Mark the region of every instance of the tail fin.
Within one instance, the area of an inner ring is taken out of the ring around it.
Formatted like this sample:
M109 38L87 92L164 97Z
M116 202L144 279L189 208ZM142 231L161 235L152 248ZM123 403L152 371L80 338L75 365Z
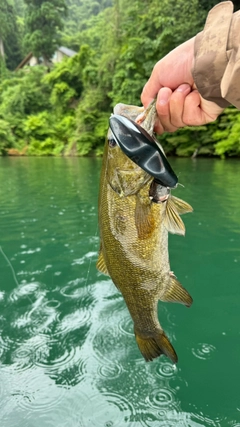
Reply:
M173 363L177 363L178 359L177 355L173 347L165 334L163 330L159 330L152 336L148 337L144 337L144 338L135 332L135 335L138 346L144 358L147 362L152 360L162 355L163 354L170 358Z

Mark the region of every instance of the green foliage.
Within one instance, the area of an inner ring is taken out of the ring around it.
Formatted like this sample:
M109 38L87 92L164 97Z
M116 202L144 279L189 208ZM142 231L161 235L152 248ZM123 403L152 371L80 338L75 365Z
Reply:
M7 68L11 70L15 69L18 64L21 60L21 54L20 38L18 26L17 21L17 17L15 11L13 7L8 0L1 0L0 5L0 41L2 40L4 48L5 56L5 60Z
M212 139L212 128L215 124L211 124L212 127L205 126L193 127L188 127L179 130L173 134L169 134L165 133L160 139L161 142L167 154L174 155L182 157L187 157L192 156L194 157L198 155L211 156L214 154L214 149Z
M25 120L23 126L23 130L25 135L27 139L30 138L37 139L40 141L45 141L47 137L53 135L53 130L52 125L53 125L52 121L52 117L47 112L43 112L35 115L29 115Z
M9 129L9 125L7 121L0 119L0 153L1 155L6 154L7 150L8 149L12 147L14 143L14 137L12 134L11 130Z
M63 112L72 105L74 107L76 103L80 97L82 93L83 87L83 70L86 65L88 61L89 50L88 46L83 45L80 50L80 52L71 58L69 58L60 63L55 65L55 66L50 73L46 75L43 81L51 88L51 94L50 101L52 106Z
M24 17L25 7L26 7L24 3L24 0L12 0L13 5L16 13L17 15L18 16L23 18Z
M101 155L107 131L109 117L115 104L119 102L139 105L142 88L148 78L155 63L176 46L194 35L202 29L207 12L216 2L195 0L188 2L184 0L135 0L131 2L125 0L2 0L0 7L0 35L5 41L7 56L5 61L0 57L0 152L5 153L9 148L30 155ZM214 123L206 126L184 128L172 134L166 133L159 138L167 154L182 156L239 156L240 112L229 107ZM7 68L14 69L17 61L15 55L22 47L24 34L26 53L31 50L38 58L42 57L47 66L26 67L21 71L10 73ZM49 61L55 49L61 43L78 52L75 56L65 59L61 63L49 66ZM20 41L17 47L14 33ZM69 12L66 16L66 5ZM63 31L63 17L65 26Z
M219 122L219 126L217 130L213 134L213 139L217 142L215 146L215 153L223 158L227 156L240 156L240 112L233 108L228 108L220 118Z
M7 78L8 74L8 71L6 65L5 59L0 55L0 82Z
M68 11L67 24L65 30L67 34L72 35L79 31L79 32L85 30L89 25L89 21L92 16L96 16L102 11L106 8L112 6L113 0L66 0L67 7Z
M41 79L46 71L44 67L35 67L37 68L32 68L26 71L23 71L11 76L0 84L0 117L8 122L11 130L16 137L20 138L24 138L24 119L29 115L49 108L49 97L50 91L45 84L41 84Z
M63 23L62 18L66 12L65 0L24 0L27 6L25 20L26 27L25 44L26 48L38 58L43 57L44 62L49 61L58 45L60 40L59 30L63 30Z
M27 146L26 153L30 155L60 155L67 147L71 143L75 128L75 122L74 109L70 103L70 98L79 90L80 82L76 80L76 70L73 66L73 76L71 76L71 67L73 63L72 58L64 62L64 66L61 64L65 71L64 75L68 75L68 82L72 84L71 88L63 81L61 82L56 76L56 70L53 68L53 76L42 66L28 68L18 72L2 82L0 86L0 118L4 123L8 123L9 134L4 140L8 142L7 149L12 145L17 148ZM69 63L68 68L68 72L66 71L67 63ZM77 82L75 88L73 82ZM13 135L11 139L9 135Z
M86 155L98 148L98 154L99 152L99 147L103 147L108 127L109 113L103 111L104 101L101 95L101 91L96 88L94 90L94 100L92 95L89 91L82 100L77 109L76 114L76 126L75 139L77 146L77 151L79 155Z

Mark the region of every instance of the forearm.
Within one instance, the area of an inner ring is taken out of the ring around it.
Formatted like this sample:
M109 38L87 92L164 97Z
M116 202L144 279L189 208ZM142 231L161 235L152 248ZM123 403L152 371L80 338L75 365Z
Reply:
M217 4L209 13L203 31L196 36L194 52L195 58L193 70L193 77L198 90L202 97L217 104L223 108L231 104L235 105L240 110L240 11L233 14L233 6L232 2L228 1Z

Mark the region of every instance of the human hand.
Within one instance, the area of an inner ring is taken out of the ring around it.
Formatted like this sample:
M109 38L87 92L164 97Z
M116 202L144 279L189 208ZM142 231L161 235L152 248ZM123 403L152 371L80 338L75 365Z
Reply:
M156 132L161 134L165 131L173 132L180 127L189 126L197 126L214 121L223 110L223 109L213 102L208 101L201 97L195 86L192 71L194 63L194 45L195 37L194 37L176 48L163 58L155 65L150 78L146 84L142 92L141 99L145 109L153 99L157 97L156 107L159 119L155 127Z
M155 126L155 131L160 134L166 131L169 132L173 132L182 127L189 126L200 126L214 121L223 110L223 109L213 102L203 99L197 90L198 89L192 89L190 85L186 84L182 84L174 91L168 88L161 88L158 94L156 104L158 116L158 120Z
M194 37L176 48L155 64L151 75L142 92L141 99L145 109L157 95L162 88L168 88L172 91L178 88L181 84L186 83L192 87L194 83L194 80L191 72L194 59L194 45L195 37Z

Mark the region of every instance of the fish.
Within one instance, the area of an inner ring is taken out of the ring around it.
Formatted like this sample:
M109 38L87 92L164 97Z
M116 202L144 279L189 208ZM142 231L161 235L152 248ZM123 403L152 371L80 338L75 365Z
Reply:
M135 336L137 344L142 355L147 362L163 355L167 356L174 364L179 360L176 352L160 324L157 311L158 301L169 302L178 302L190 308L193 300L187 291L179 282L170 268L168 246L168 233L185 235L185 227L180 215L192 211L192 207L186 202L172 195L171 189L154 181L153 177L126 156L117 143L111 130L109 128L104 149L99 189L98 212L100 243L99 254L96 266L100 272L109 276L123 297L133 322ZM132 105L118 104L114 107L114 114L118 114L126 117L141 125L153 137L156 118L156 107L154 103L149 108L137 107Z

